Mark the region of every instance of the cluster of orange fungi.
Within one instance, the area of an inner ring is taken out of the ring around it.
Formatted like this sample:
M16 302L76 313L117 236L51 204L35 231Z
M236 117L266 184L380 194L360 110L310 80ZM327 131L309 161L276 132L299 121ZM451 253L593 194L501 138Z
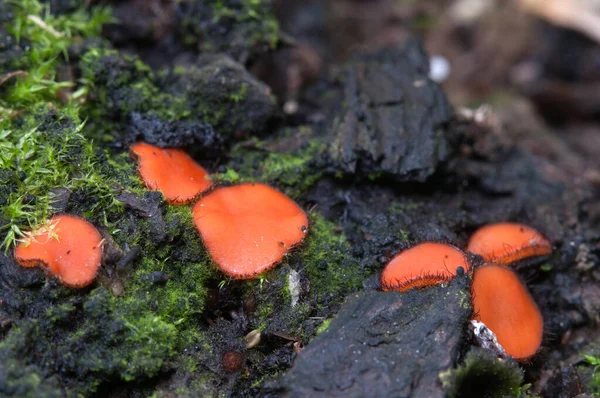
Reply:
M482 227L471 236L465 251L481 256L486 263L474 271L471 291L474 319L482 322L495 333L499 343L504 349L506 353L518 360L526 360L535 354L540 348L543 335L543 319L538 307L516 273L508 267L517 262L551 254L552 246L541 234L529 227L514 223L499 223ZM419 244L401 252L389 262L382 272L380 280L382 289L386 291L394 290L402 292L414 288L422 288L447 282L455 276L458 269L462 268L465 272L470 273L472 269L466 254L452 245L428 242Z
M308 230L308 219L306 214L294 201L271 187L257 183L246 183L233 186L212 188L208 173L188 155L179 149L165 149L139 142L130 148L136 158L141 178L148 189L160 191L169 204L188 204L199 198L192 208L194 223L211 257L221 271L232 278L248 279L271 269L280 262L287 252L302 242ZM481 256L486 263L474 272L471 290L474 316L496 334L498 340L507 353L518 359L526 359L535 354L541 345L543 330L543 319L537 306L515 272L508 267L517 261L550 254L552 245L534 229L516 223L500 223L483 227L473 234L465 251ZM15 249L15 258L23 267L43 266L66 286L76 288L88 286L94 279L102 257L102 239L97 230L83 219L69 215L57 215L44 226L26 236ZM381 275L381 289L403 291L449 282L456 274L458 269L471 274L472 268L465 252L448 244L428 242L417 245L400 253L386 266Z
M147 189L160 191L168 203L180 205L190 203L200 197L192 209L194 223L211 257L221 271L232 278L249 279L272 268L279 263L287 252L302 242L308 230L308 219L306 214L294 201L271 187L257 183L249 183L213 189L208 173L188 155L179 149L164 149L144 143L137 143L130 148L137 161L140 175ZM15 249L15 260L24 267L41 266L68 287L79 288L87 286L93 282L101 261L103 242L97 230L84 220L75 216L63 214L54 217L44 226L26 235Z
M192 208L194 223L213 261L222 272L232 278L241 279L249 279L271 269L280 262L288 251L302 242L308 230L308 219L306 213L292 200L278 191L266 185L258 183L246 183L233 186L213 188L207 172L184 152L178 149L163 149L144 143L137 143L131 147L132 154L137 158L140 176L148 189L160 191L170 204L188 204L199 198Z

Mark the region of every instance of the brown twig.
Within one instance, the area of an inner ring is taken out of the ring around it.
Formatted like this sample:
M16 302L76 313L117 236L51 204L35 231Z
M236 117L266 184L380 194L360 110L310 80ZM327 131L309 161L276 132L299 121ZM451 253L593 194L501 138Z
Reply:
M1 86L8 80L13 77L21 75L24 76L28 75L28 72L20 70L12 72L6 74L0 78L0 86Z

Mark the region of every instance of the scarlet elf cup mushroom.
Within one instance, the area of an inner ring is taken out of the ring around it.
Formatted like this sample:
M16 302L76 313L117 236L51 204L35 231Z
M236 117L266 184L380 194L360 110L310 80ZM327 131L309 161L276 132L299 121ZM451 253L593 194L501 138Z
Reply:
M210 188L212 184L207 171L194 161L188 154L181 150L160 148L140 141L131 147L131 151L137 159L140 176L148 189L161 191L166 201L172 204L188 204L201 193Z
M526 288L514 271L502 265L491 264L482 266L475 271L471 288L474 319L482 322L495 333L499 343L509 355L518 360L525 360L535 354L541 346L544 326L542 316L536 304L529 294Z
M302 242L308 231L308 219L306 213L293 201L282 193L266 185L258 183L247 183L234 186L218 188L201 198L192 208L194 222L212 259L223 273L235 279L248 279L271 269L280 262L285 254Z
M475 232L471 237L467 246L466 251L482 256L485 262L500 264L511 264L524 259L541 256L549 255L552 251L552 246L549 241L542 236L539 232L532 228L518 223L497 223L482 227Z
M54 217L43 226L38 229L27 234L16 247L14 252L15 258L19 264L25 267L42 266L50 274L57 277L64 285L74 288L84 287L92 283L94 279L101 260L102 252L102 239L95 227L83 219L69 215L59 215Z
M469 240L467 251L481 256L487 264L477 269L474 273L471 294L474 311L473 318L484 323L489 329L495 333L499 343L507 353L519 361L526 360L535 354L541 346L544 327L543 318L535 302L515 272L508 267L522 260L549 255L552 251L552 244L533 228L517 223L498 223L485 226L476 231Z
M470 272L470 265L464 252L451 245L432 242L427 242L419 244L401 252L391 260L382 272L380 280L382 289L386 291L395 290L402 292L414 288L422 288L446 282L454 277L458 268L462 267L465 272Z

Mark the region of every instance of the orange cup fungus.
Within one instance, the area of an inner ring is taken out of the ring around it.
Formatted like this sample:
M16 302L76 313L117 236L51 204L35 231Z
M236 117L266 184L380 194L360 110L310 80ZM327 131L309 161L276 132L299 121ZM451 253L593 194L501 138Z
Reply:
M290 249L299 244L304 238L308 230L308 219L304 211L294 202L285 195L266 185L255 183L248 183L235 186L218 188L198 201L192 208L194 222L211 257L222 272L233 278L242 279L249 279L274 267Z
M498 223L485 226L476 231L471 237L466 250L469 252L482 256L486 263L509 264L529 258L548 255L552 253L552 244L534 229L524 225L515 223Z
M472 284L472 300L474 311L474 319L481 321L491 330L495 333L498 340L506 352L517 360L525 360L534 355L539 349L542 341L543 329L543 318L536 304L515 272L505 266L492 264L482 266L475 271Z
M183 204L190 203L195 197L209 188L212 184L208 177L208 173L187 154L183 151L178 149L163 149L140 141L131 147L132 153L137 157L139 172L144 183L148 189L161 191L167 202L174 204Z
M52 218L48 224L31 233L17 245L14 252L15 258L19 264L25 267L42 266L59 279L64 285L74 288L80 288L91 284L94 279L101 260L102 252L102 238L93 225L80 218L68 215L60 215Z
M441 283L447 282L455 276L458 267L462 267L465 272L470 272L470 265L465 254L459 249L451 245L439 243L428 242L417 245L400 253L390 261L383 271L380 278L381 286L384 291L396 290L402 292L414 288L422 288Z

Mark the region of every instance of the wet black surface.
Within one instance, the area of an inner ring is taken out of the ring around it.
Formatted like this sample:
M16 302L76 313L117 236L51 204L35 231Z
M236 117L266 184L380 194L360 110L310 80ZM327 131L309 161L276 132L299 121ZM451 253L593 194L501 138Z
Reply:
M444 393L438 377L439 373L454 366L465 341L465 326L471 312L468 296L468 278L464 276L457 278L448 286L404 293L366 292L352 295L342 307L328 329L316 338L311 343L296 359L292 368L282 379L278 390L266 391L265 396L305 397L310 396L351 397L443 397Z
M417 42L409 41L402 48L392 47L381 49L373 54L357 56L342 68L340 75L344 91L341 108L334 119L330 132L332 139L330 153L335 163L344 171L363 175L376 174L388 175L403 181L423 181L434 173L439 163L448 158L448 149L444 130L452 115L452 110L440 88L428 78L428 58Z

